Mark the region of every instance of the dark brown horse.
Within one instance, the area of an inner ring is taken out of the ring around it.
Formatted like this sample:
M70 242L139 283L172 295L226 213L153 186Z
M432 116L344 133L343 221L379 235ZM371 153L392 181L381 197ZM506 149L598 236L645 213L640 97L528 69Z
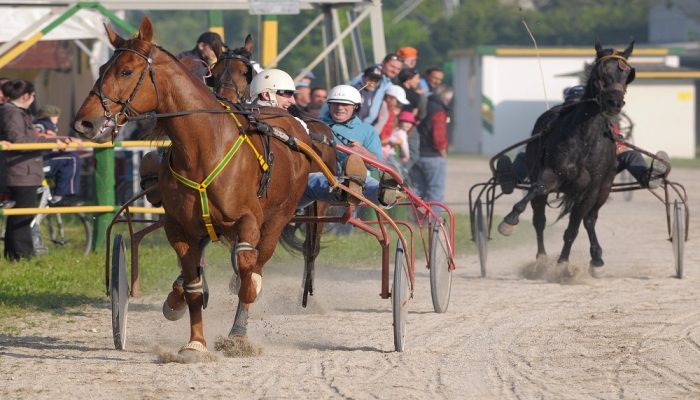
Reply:
M520 216L530 201L533 209L533 222L537 235L538 248L537 257L545 256L543 236L546 221L545 210L548 193L559 192L563 194L563 208L559 218L569 213L569 223L564 235L564 243L558 262L567 266L566 273L572 274L568 267L570 251L582 221L590 239L591 274L597 276L603 264L602 249L598 241L595 228L599 210L608 198L616 172L615 142L612 133L611 118L621 112L627 85L634 80L635 70L626 62L633 49L633 41L623 52L603 48L599 42L595 44L596 58L591 66L583 98L579 102L550 109L538 119L532 134L542 132L540 138L530 142L527 147L526 156L532 184L525 197L517 203L499 226L499 231L505 235L510 235Z
M251 64L251 60L253 49L253 42L252 38L249 34L245 39L244 46L239 48L227 50L219 56L217 61L211 70L212 75L207 82L213 89L216 94L225 98L233 103L237 103L249 97L248 87L254 75L254 71Z
M202 309L206 304L206 284L200 262L203 249L210 240L219 237L232 244L236 242L231 258L237 268L240 281L238 310L229 336L246 336L248 310L262 288L262 268L272 255L282 230L294 214L297 203L305 188L310 167L309 159L280 141L268 138L267 145L274 154L274 163L270 167L270 184L264 194L258 195L263 177L263 168L258 156L263 153L264 137L252 129L245 118L222 112L222 105L203 83L199 81L171 54L152 43L153 28L147 16L142 22L136 38L125 40L106 26L108 37L116 49L114 55L100 70L100 77L74 118L72 125L84 138L99 142L112 140L117 126L123 124L127 116L134 117L149 112L159 115L156 131L166 133L173 142L159 170L159 185L166 214L165 231L182 267L183 285L174 284L167 303L174 310L183 309L186 301L190 318L190 341L182 350L207 351L203 328ZM302 126L291 116L280 115L266 121L309 146L311 142Z
M250 61L253 49L253 41L249 34L245 39L244 46L236 49L228 50L221 55L212 70L212 76L209 81L216 94L234 103L248 99L248 86L254 74ZM332 131L324 122L306 112L300 106L294 105L288 110L291 114L304 122L314 143L313 147L333 174L337 173L336 153ZM313 274L315 261L320 251L320 243L323 230L323 224L309 223L304 227L305 238L303 242L297 239L296 234L299 224L289 225L285 228L281 238L283 244L288 249L302 252L304 255L307 273ZM328 203L316 202L305 209L305 216L325 216L329 207ZM310 172L321 172L320 166L313 162ZM264 121L265 116L261 114L259 118ZM301 305L306 306L305 299Z

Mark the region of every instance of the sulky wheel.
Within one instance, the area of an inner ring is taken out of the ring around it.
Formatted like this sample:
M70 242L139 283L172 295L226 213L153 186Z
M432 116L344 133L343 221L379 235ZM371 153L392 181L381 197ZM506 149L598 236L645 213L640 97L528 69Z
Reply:
M408 272L408 267L404 250L400 239L397 244L395 259L395 264L392 293L392 307L394 334L395 351L402 352L405 347L405 334L408 305L410 294L410 284Z
M450 257L446 234L442 225L435 225L432 230L429 255L430 280L432 300L435 313L442 313L446 312L449 304L451 290L452 274L449 263Z
M485 277L486 275L487 252L488 234L483 212L483 206L480 200L476 200L475 209L474 236L479 255L481 277Z
M121 235L116 235L114 239L112 251L111 276L111 295L113 336L116 349L123 350L126 348L126 332L127 314L129 295L126 266L126 248L125 243Z
M674 203L672 218L673 218L671 236L676 274L677 279L683 279L683 265L685 234L685 204L677 199Z

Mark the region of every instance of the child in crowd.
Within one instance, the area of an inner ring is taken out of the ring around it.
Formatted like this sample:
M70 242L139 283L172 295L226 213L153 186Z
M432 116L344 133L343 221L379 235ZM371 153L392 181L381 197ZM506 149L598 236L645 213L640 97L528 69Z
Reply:
M404 178L408 178L408 174L406 167L410 160L408 139L416 123L415 117L411 112L403 111L398 114L398 124L393 130L388 139L383 143L382 150L382 154L385 161L396 167ZM398 150L398 161L397 158L397 148Z

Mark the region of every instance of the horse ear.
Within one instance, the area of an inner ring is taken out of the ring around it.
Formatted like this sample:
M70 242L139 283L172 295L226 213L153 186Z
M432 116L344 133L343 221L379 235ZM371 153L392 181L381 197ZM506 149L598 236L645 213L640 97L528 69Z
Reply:
M595 49L598 57L600 55L604 49L603 48L599 40L597 38L595 44Z
M632 40L628 47L623 51L621 55L626 58L629 58L633 50L635 41L633 40Z
M144 16L144 17L139 27L139 31L137 37L139 39L148 42L152 42L153 36L153 28L151 20L148 16Z
M251 35L249 34L248 34L245 39L245 42L244 47L246 51L247 52L251 54L252 54L253 50L253 39Z
M105 29L110 43L111 43L114 48L120 48L125 42L126 41L122 38L113 30L106 24L104 24Z

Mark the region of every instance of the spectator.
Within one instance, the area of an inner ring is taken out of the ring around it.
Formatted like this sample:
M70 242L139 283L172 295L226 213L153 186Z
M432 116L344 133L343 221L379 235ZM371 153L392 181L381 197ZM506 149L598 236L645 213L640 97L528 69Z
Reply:
M217 61L219 56L223 53L225 46L219 34L212 32L205 32L200 35L194 48L180 53L176 56L179 60L187 65L189 70L193 72L197 77L201 78L203 82L213 86L213 83L207 81L211 76L211 66Z
M9 192L5 180L5 176L6 164L4 154L0 151L0 208L10 208L15 204L9 198ZM3 84L9 80L8 78L0 77L0 106L5 102L5 97L1 89ZM0 146L3 145L10 143L5 141L0 141Z
M368 114L361 120L372 125L377 119L384 95L386 91L392 84L392 80L397 77L403 65L403 59L395 54L388 54L383 60L381 64L381 78L377 87L375 90ZM359 75L350 82L349 84L355 88L362 87L363 75Z
M45 153L43 157L44 161L50 168L48 176L53 177L55 182L55 186L52 192L51 204L55 206L65 206L76 205L80 191L80 176L81 160L78 152L60 152L54 151ZM34 126L39 129L43 137L55 139L59 137L57 125L60 115L60 110L57 106L49 105L45 105L40 110L37 118L34 122ZM82 143L81 139L74 138L78 143Z
M425 71L424 78L421 79L420 83L420 87L423 92L423 96L429 97L436 88L441 85L444 79L444 71L439 67L430 67Z
M322 104L326 102L327 98L328 92L326 88L320 87L312 87L310 95L311 99L311 103L318 103Z
M351 86L355 87L360 92L362 103L356 115L360 120L364 120L368 115L374 98L376 89L378 86L382 76L381 68L376 66L366 68L363 72L361 81Z
M402 58L404 63L405 68L415 69L417 63L418 55L418 50L412 47L406 46L407 47L402 47L397 50L396 55Z
M7 141L11 143L56 143L59 149L64 148L70 140L59 138L45 138L37 136L28 109L35 100L34 84L25 80L6 81L2 86L2 90L8 101L0 106L0 141ZM32 208L38 206L37 190L43 180L43 168L42 151L4 152L7 163L6 176L11 199L16 202L15 207ZM4 256L8 259L14 261L24 258L30 258L35 255L32 241L30 224L34 216L30 215L8 216L6 225Z
M401 174L404 178L408 177L407 171L404 167L409 164L410 156L408 138L416 122L415 116L411 112L403 111L399 113L397 120L398 123L387 140L383 142L382 153L384 160L394 166ZM398 155L395 149L399 150Z
M305 73L303 77L300 79L299 83L305 83L310 88L312 83L316 78L315 74L311 71L308 71L310 72ZM303 68L298 72L302 73L304 69Z
M453 96L453 89L442 85L436 88L428 100L426 117L418 124L418 132L420 136L420 156L413 166L411 175L421 198L426 201L435 201L440 202L444 201L447 166L447 156L448 138L447 134L448 108Z
M314 103L312 102L307 106L306 111L314 117L319 119L322 110L324 106L324 103Z
M392 85L386 92L379 114L377 121L374 125L375 130L379 133L382 144L385 144L393 131L396 117L400 111L402 106L409 104L404 91L400 86Z
M420 94L417 90L420 82L420 77L418 73L415 69L406 69L408 68L402 70L399 76L399 81L401 86L404 90L409 104L403 106L402 109L410 112L419 119L420 119L424 116L427 99Z
M304 81L296 82L295 89L296 87L296 92L294 96L296 104L303 108L306 108L310 104L311 100L311 89L308 82Z

